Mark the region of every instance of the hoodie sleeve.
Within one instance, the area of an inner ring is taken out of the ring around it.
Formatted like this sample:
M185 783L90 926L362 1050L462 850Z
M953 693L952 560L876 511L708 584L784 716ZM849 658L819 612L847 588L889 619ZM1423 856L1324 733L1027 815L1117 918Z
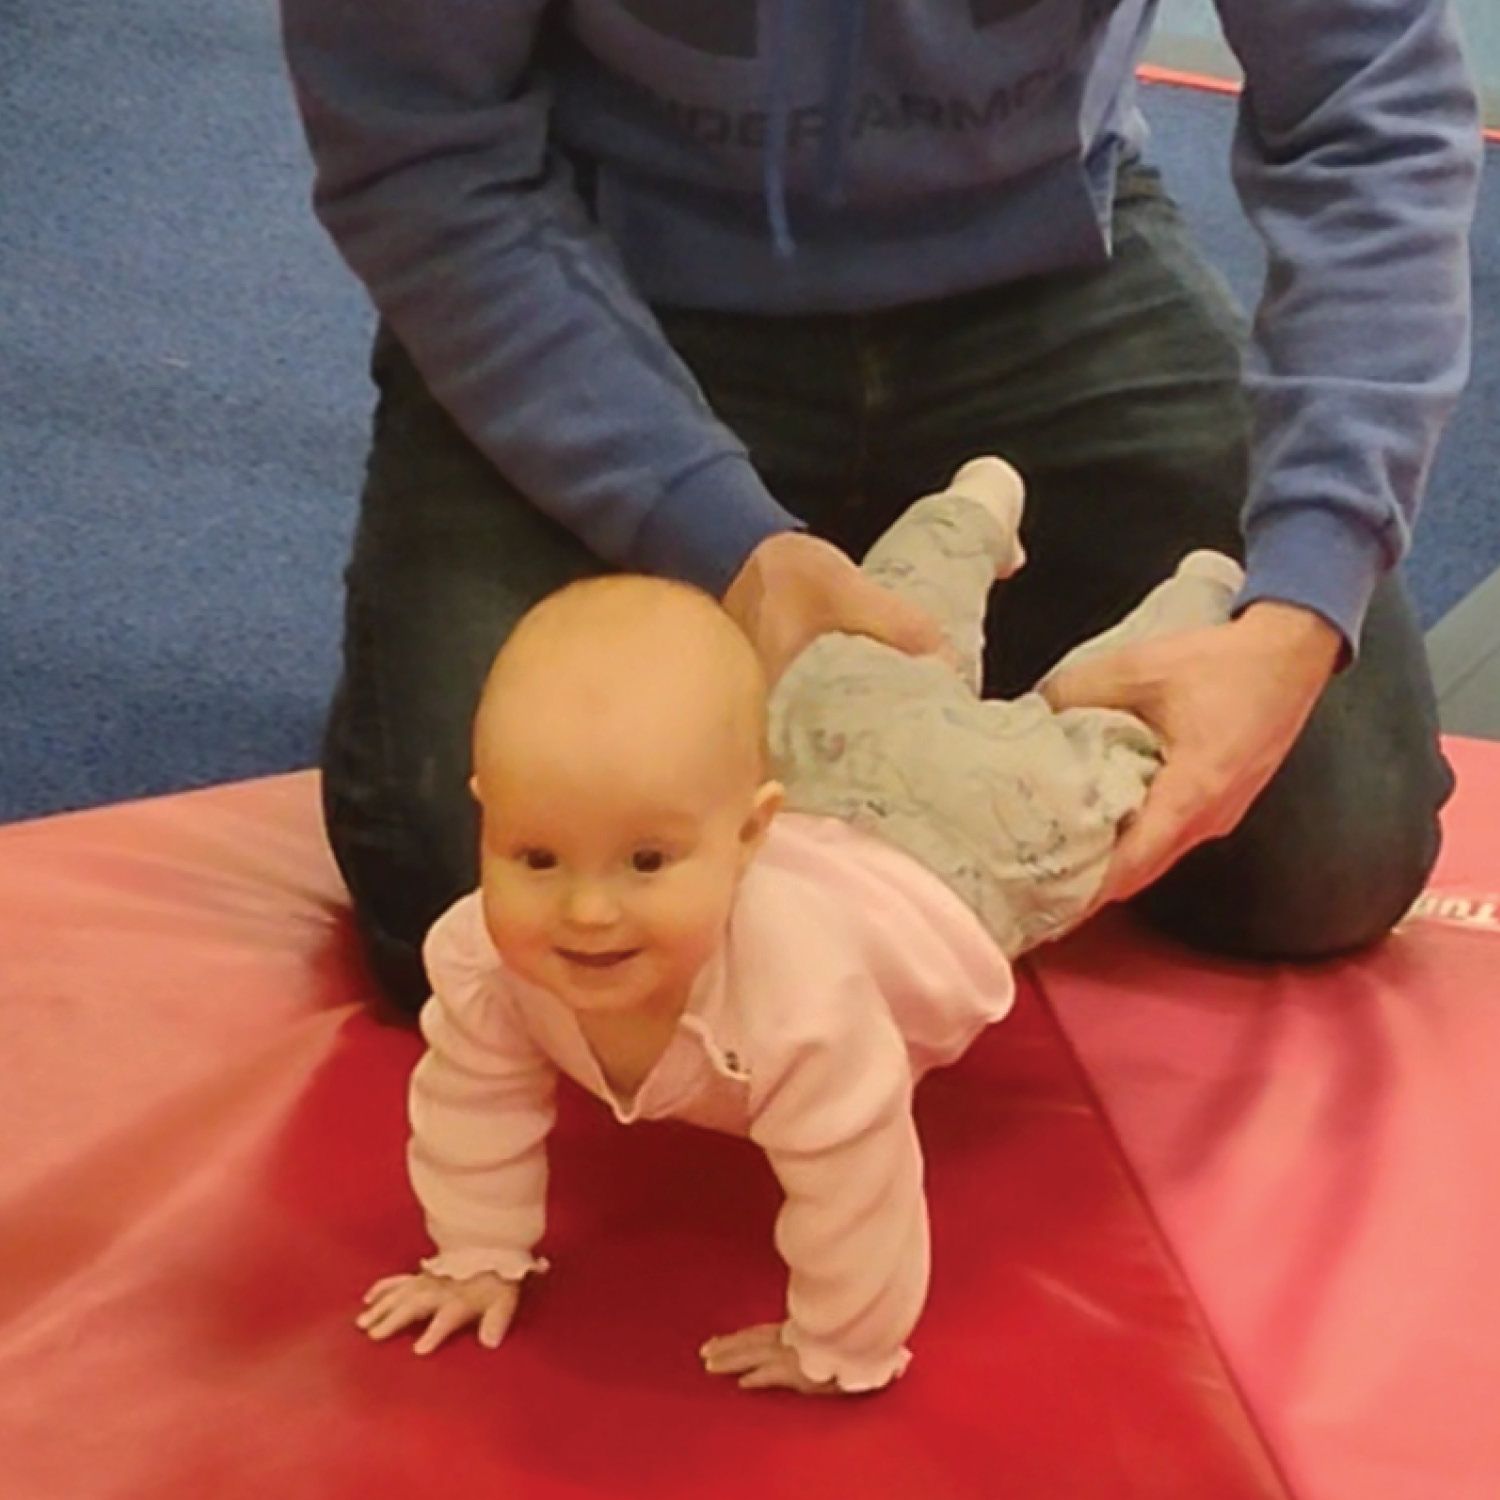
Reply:
M742 443L718 421L573 191L569 170L548 141L549 97L537 36L552 7L542 0L281 0L283 44L316 170L314 206L325 228L440 400L482 452L546 514L568 528L607 564L679 577L721 594L756 543L800 524L774 501L752 469Z
M1232 160L1236 186L1268 253L1268 277L1257 315L1247 378L1253 425L1253 463L1246 521L1248 577L1241 603L1268 598L1300 604L1325 616L1355 648L1374 582L1404 555L1438 438L1468 374L1470 318L1468 239L1482 149L1476 97L1463 60L1450 0L1216 0L1224 30L1247 75Z
M787 1318L781 1333L808 1379L831 1380L850 1393L881 1388L903 1373L911 1358L904 1344L924 1307L930 1276L930 1236L920 1147L912 1115L912 1076L904 1042L872 984L867 993L839 996L838 1019L792 1046L755 1105L750 1136L765 1152L785 1195L775 1230L776 1247L789 1268ZM862 989L868 980L846 980Z
M544 1230L547 1169L545 1142L555 1119L555 1068L531 1040L514 1011L495 960L485 962L477 900L470 896L439 918L428 937L423 954L434 991L419 1018L428 1049L413 1072L409 1090L408 1172L438 1253L422 1262L423 1270L459 1279L488 1270L515 1281L548 1267L532 1253Z

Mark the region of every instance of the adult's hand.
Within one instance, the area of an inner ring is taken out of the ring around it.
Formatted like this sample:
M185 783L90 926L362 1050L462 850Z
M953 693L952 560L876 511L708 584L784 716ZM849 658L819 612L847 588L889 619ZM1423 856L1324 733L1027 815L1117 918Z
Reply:
M951 658L951 650L938 623L923 609L904 600L873 581L833 544L798 531L771 535L753 550L723 597L723 605L749 637L773 683L797 655L818 636L831 630L869 636L910 655L940 654Z
M1165 760L1139 813L1122 834L1096 904L1127 899L1155 881L1196 844L1231 833L1288 754L1337 664L1343 638L1334 627L1313 612L1291 605L1263 600L1233 622L1148 640L1077 664L1044 683L1041 691L1054 708L1093 706L1128 710L1144 720L1163 739Z

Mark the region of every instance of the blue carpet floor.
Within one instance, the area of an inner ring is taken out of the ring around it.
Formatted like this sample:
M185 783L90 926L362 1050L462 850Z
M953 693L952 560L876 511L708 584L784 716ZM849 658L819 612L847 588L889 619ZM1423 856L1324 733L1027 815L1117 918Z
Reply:
M0 0L0 820L309 764L336 663L340 572L353 518L370 398L363 370L371 316L307 210L308 169L279 58L271 1L195 0ZM1492 174L1476 239L1481 317L1476 380L1439 461L1409 578L1429 624L1500 563L1500 511L1492 501L1500 460L1500 200ZM1158 163L1242 300L1252 300L1259 274L1256 246L1237 214L1224 171L1232 106L1217 98L1158 88L1148 92Z

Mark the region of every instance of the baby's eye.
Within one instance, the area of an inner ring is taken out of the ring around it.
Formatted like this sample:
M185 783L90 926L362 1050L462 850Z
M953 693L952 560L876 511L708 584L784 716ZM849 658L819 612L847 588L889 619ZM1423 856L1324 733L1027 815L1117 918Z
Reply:
M667 857L662 850L648 848L637 850L632 856L631 862L634 872L642 874L652 874L660 872L667 862Z
M557 864L556 856L547 850L538 848L527 848L518 852L517 859L527 870L538 872L548 871L555 868Z

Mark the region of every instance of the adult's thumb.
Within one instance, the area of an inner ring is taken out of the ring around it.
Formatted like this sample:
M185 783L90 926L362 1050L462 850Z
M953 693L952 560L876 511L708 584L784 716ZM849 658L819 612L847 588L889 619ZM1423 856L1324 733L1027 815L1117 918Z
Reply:
M1106 657L1067 666L1045 677L1037 688L1054 711L1083 707L1125 709L1134 708L1135 700L1131 684L1114 669Z
M940 624L927 610L871 582L861 598L858 631L910 655L925 655L941 650L947 641Z

